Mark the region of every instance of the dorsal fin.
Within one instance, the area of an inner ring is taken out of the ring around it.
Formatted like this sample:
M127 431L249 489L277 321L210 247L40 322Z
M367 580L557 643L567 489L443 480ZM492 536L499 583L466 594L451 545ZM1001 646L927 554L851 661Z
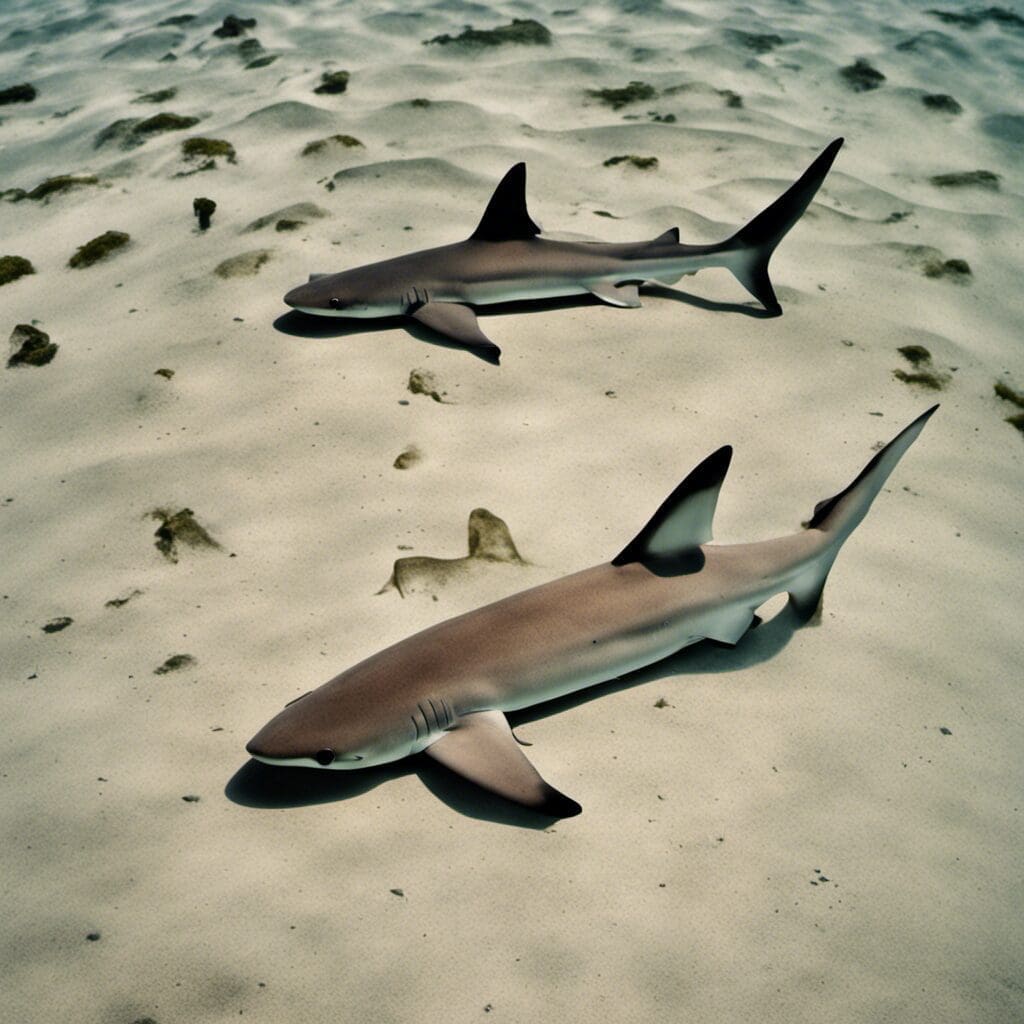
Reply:
M525 198L526 164L521 162L512 167L497 186L478 226L470 237L475 240L500 241L531 238L540 233L540 229L529 216Z
M663 503L643 529L611 563L618 566L637 561L650 567L671 568L675 563L685 572L688 565L688 556L693 554L699 546L712 538L712 523L719 492L731 460L732 448L727 445L714 452L695 468Z
M680 232L678 227L674 227L667 230L652 240L652 244L663 243L679 243L680 239Z

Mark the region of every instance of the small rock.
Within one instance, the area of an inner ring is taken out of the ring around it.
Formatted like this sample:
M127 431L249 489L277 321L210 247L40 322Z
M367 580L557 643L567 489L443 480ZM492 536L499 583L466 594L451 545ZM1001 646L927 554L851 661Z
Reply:
M41 627L43 632L50 634L59 632L65 629L73 623L73 618L66 616L61 616L52 620Z
M350 75L348 71L342 70L330 72L323 72L321 76L321 84L312 91L317 94L340 94L346 91Z
M193 201L193 212L199 221L199 229L204 231L208 229L210 226L212 216L216 209L216 202L211 199L204 197L196 197Z
M404 897L404 890L400 888L392 888L388 891L394 895L398 897Z
M404 470L410 468L421 460L423 456L421 452L415 445L411 445L397 456L393 463L393 468Z
M184 802L195 803L200 802L201 799L199 795L192 794L182 795L182 799Z
M0 286L10 283L22 277L36 272L32 263L27 258L11 255L0 256Z
M133 104L148 103L157 104L167 102L172 99L177 95L177 87L170 87L140 95L131 101Z
M947 736L952 735L952 731L947 727L944 726L939 728L940 734Z
M256 18L240 18L234 15L227 15L224 19L220 27L214 30L213 35L219 38L233 38L245 34L246 30L255 27L257 23Z
M0 89L0 105L6 105L18 102L30 102L36 98L37 92L33 85L27 83L22 84Z
M10 337L10 342L13 352L6 365L10 368L27 365L40 367L50 362L56 354L59 346L51 342L48 334L29 324L19 324L14 329Z
M458 36L443 34L424 41L424 44L453 45L470 48L478 48L508 44L533 45L550 45L553 35L545 26L533 19L513 19L512 23L489 30L479 30L469 26Z
M858 58L853 65L845 66L839 70L839 74L851 89L858 92L869 91L879 88L886 79L886 76L875 68L864 58Z
M174 377L175 373L174 369L164 368L160 368L154 371L154 375L158 375L170 381Z
M927 94L921 97L923 105L928 109L956 115L962 113L963 108L957 100L948 94Z
M94 931L86 934L87 941L94 942L99 941L101 937L101 933L98 931Z

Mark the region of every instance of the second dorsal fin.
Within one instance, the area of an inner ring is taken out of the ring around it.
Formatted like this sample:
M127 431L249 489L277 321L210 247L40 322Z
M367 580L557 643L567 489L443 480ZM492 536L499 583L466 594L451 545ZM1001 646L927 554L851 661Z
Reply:
M685 564L688 555L712 538L712 522L721 485L728 470L732 454L732 446L724 446L709 456L693 470L662 504L642 530L611 563L618 566L637 561L652 567L670 566L674 563Z
M470 237L475 240L500 241L531 238L539 234L541 229L530 217L527 209L525 193L526 175L526 165L521 161L508 171L496 188L477 228Z

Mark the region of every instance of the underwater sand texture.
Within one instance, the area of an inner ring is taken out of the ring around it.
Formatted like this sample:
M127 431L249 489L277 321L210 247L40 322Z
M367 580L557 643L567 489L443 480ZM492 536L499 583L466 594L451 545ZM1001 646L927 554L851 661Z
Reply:
M0 90L31 84L35 98L0 105L0 254L28 259L35 270L0 287L1 337L32 324L60 348L45 366L0 366L0 729L4 1010L13 1020L127 1024L138 1021L655 1021L1001 1024L1024 1016L1020 666L1022 437L993 381L1021 392L1022 30L1008 19L965 25L928 12L968 9L936 0L891 3L533 2L163 4L8 0L0 17ZM789 532L858 471L873 448L937 399L942 406L835 563L820 625L786 636L768 622L731 651L699 648L621 685L516 720L538 770L585 808L571 823L531 820L416 762L360 773L277 773L247 765L243 743L285 703L364 657L444 617L615 556L695 463L724 442L736 447L717 513L716 538L736 543ZM848 140L819 195L771 261L784 316L766 320L727 272L706 271L625 311L585 301L484 312L480 324L504 349L500 369L398 324L336 323L303 335L281 323L283 293L307 277L466 237L507 167L527 161L530 214L554 237L640 240L678 224L685 242L716 242L763 207L836 135ZM375 594L395 558L461 554L468 509L500 513L530 566L499 566L424 600ZM188 509L221 548L168 559L155 547L153 511ZM518 19L544 24L552 43L467 50L422 42ZM200 120L192 128L154 133L127 150L94 142L110 124L165 112ZM921 345L948 380L940 394L894 378L904 346ZM66 267L76 248L112 230L132 243L86 269ZM237 156L207 171L182 156L186 138L227 140ZM968 282L925 275L917 246L970 265ZM254 248L273 250L254 276L218 277L214 268ZM590 92L645 82L656 95L613 109ZM886 77L876 90L853 91L839 73L862 59ZM12 201L59 175L96 176L97 184ZM406 390L412 366L443 383L443 404ZM997 174L998 187L934 185L936 175ZM350 72L343 94L316 94L324 72ZM405 473L391 463L411 442L429 456ZM230 13L257 23L235 37L213 35ZM302 155L308 143L338 134L361 141ZM210 229L198 230L194 198L217 202ZM603 164L623 153L658 158L657 168ZM926 106L928 95L952 96L961 113ZM329 217L281 214L309 202ZM195 660L157 676L170 656Z

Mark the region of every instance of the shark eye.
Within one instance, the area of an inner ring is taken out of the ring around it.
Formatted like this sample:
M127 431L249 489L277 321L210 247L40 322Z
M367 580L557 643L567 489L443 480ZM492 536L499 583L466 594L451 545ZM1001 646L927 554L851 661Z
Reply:
M332 297L329 301L330 307L334 309L341 309L344 305L340 299L336 297Z
M333 750L329 748L323 748L314 755L314 760L320 765L325 767L330 765L335 760L335 754Z

